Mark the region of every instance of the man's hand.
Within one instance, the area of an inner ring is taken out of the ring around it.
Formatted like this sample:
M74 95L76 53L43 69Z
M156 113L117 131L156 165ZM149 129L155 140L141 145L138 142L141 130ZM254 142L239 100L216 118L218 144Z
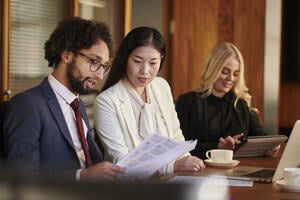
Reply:
M81 180L92 179L103 179L114 180L116 177L118 173L125 174L126 172L124 169L118 166L106 161L104 161L96 164L86 169L84 169L81 171L80 178Z

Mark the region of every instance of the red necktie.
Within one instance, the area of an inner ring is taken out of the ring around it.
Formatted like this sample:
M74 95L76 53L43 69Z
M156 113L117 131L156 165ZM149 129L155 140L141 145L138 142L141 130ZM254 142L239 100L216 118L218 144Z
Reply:
M81 113L78 99L77 98L70 104L75 113L76 118L76 122L79 136L80 141L82 145L82 149L83 148L86 161L86 166L89 167L92 165L92 161L90 155L87 143L84 133L83 125L82 121L82 117Z

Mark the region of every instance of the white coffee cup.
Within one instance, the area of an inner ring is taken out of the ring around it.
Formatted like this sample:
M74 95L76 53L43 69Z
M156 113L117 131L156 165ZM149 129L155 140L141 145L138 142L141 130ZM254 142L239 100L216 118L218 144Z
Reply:
M212 160L212 162L224 163L228 163L232 161L233 157L233 152L232 150L220 149L212 149L214 150L210 150L206 152L206 157Z
M283 176L284 176L285 181L287 185L298 186L300 186L300 168L286 167L288 168L284 168Z

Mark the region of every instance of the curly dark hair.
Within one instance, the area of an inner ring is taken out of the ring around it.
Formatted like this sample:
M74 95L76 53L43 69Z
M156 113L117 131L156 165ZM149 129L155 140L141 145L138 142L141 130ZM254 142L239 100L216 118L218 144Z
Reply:
M164 39L160 32L156 29L152 27L148 27L140 26L142 27L137 27L131 30L126 36L123 40L117 51L112 63L111 70L105 83L100 93L104 91L108 88L117 83L121 79L125 78L127 76L126 72L127 66L127 61L129 56L133 50L139 47L144 46L152 45L161 55L161 61L159 70L161 70L166 53L166 48Z
M78 17L70 17L72 18L67 18L61 21L45 43L44 47L45 53L44 59L48 60L48 67L55 67L61 59L61 53L66 50L75 53L82 49L88 49L94 45L99 39L103 41L107 44L109 51L109 55L111 59L113 54L112 49L112 40L109 28L105 23L100 22L93 20L89 20Z

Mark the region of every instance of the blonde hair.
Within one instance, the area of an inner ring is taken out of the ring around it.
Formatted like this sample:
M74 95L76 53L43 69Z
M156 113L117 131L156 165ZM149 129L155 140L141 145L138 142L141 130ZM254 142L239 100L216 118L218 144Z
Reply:
M234 106L236 109L236 105L239 99L241 99L245 101L249 109L258 112L256 108L251 105L251 101L252 97L249 93L249 89L247 87L245 83L244 74L244 61L242 56L240 52L237 47L230 43L219 43L211 50L204 64L204 68L198 88L196 88L196 91L199 92L200 97L205 97L209 96L212 92L213 87L213 83L217 80L221 73L222 68L226 65L231 58L234 58L238 60L240 70L237 81L232 89L231 89L236 98L234 102Z

